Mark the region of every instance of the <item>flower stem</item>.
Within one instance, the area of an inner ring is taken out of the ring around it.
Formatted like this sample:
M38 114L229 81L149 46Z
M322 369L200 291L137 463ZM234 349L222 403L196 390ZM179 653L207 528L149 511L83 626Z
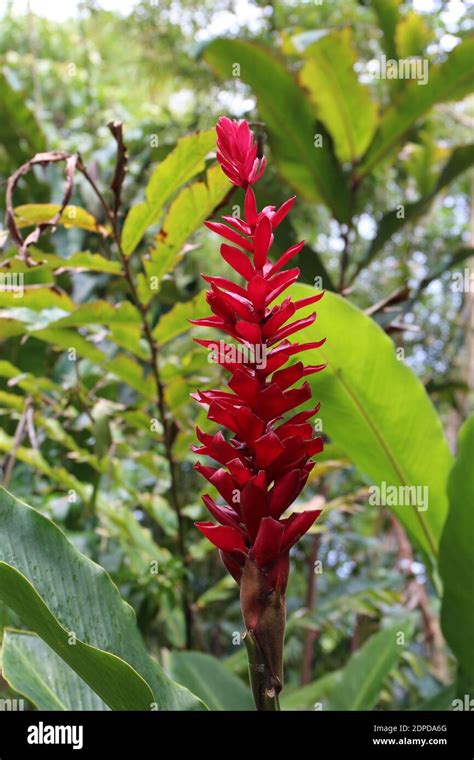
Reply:
M249 665L249 676L254 700L257 711L280 711L279 697L278 692L274 686L269 685L271 682L271 674L265 657L255 638L251 632L247 630L244 639L247 649Z

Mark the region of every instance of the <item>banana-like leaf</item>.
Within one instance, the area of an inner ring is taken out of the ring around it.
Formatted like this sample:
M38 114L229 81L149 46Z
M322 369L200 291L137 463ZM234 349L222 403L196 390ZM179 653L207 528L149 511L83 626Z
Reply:
M305 49L305 62L299 74L300 83L307 90L310 99L314 105L316 114L333 138L336 155L341 163L355 163L366 150L373 136L377 123L377 106L371 99L367 86L360 83L354 68L356 58L349 27L326 35Z
M3 638L2 653L2 674L13 690L29 699L40 710L67 711L86 710L100 711L109 709L96 693L37 635L29 632L7 629Z
M180 709L198 708L203 705L185 689L172 682L149 656L137 627L134 612L121 598L117 589L106 572L78 551L55 524L39 512L23 503L2 488L0 494L0 599L13 609L25 625L40 636L101 698L111 709L150 710L156 705L160 709Z
M399 506L389 505L408 531L415 544L429 555L436 556L442 529L447 513L446 484L452 460L439 418L421 382L403 361L398 360L391 340L374 321L339 295L327 292L319 305L317 322L299 333L299 343L327 338L326 343L315 352L302 354L301 358L313 364L328 363L325 370L310 377L315 399L322 402L320 414L325 432L379 488L395 486L397 490L395 499ZM314 289L304 285L294 285L291 292L294 298L299 299L314 295ZM307 306L300 314L305 316L314 310ZM409 495L405 489L411 486L419 489Z
M441 615L442 628L448 642L459 661L462 671L469 680L470 685L474 687L474 652L472 644L474 635L474 549L474 414L464 423L459 435L459 445L457 457L449 478L448 491L450 507L440 546L440 572L444 587Z

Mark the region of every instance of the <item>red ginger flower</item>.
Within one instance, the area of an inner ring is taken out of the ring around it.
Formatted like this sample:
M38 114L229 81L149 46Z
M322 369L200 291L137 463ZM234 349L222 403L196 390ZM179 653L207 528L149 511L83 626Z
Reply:
M276 306L273 302L298 278L299 268L283 269L299 253L304 243L292 246L273 263L268 257L275 230L293 206L295 198L290 198L277 210L270 205L258 211L252 186L264 171L265 161L256 157L257 148L247 122L238 123L221 116L217 125L219 163L233 184L246 188L244 218L222 217L226 224L207 222L207 226L226 240L221 246L221 255L246 283L241 285L222 277L202 276L211 286L206 298L213 315L191 322L196 325L214 327L226 333L248 350L253 359L247 362L229 361L231 346L208 340L197 340L202 346L218 349L215 359L232 374L228 383L230 392L217 390L199 391L192 396L208 407L208 418L234 433L228 441L221 432L211 434L196 430L201 446L192 447L195 452L213 458L221 467L197 464L196 468L217 490L226 504L218 505L208 494L203 497L204 503L217 522L195 523L200 531L219 549L225 566L241 587L241 603L244 620L268 672L264 686L263 703L271 690L277 694L281 687L281 655L284 627L284 594L288 577L290 549L311 526L321 512L313 510L283 516L303 488L314 465L312 457L323 450L322 438L314 436L310 421L320 406L285 417L287 413L310 400L311 390L308 381L294 389L295 382L323 369L324 365L305 366L301 361L285 367L290 357L303 351L318 348L325 340L305 344L291 343L287 338L314 321L317 315L292 319L300 309L320 300L322 293L300 301L288 297Z

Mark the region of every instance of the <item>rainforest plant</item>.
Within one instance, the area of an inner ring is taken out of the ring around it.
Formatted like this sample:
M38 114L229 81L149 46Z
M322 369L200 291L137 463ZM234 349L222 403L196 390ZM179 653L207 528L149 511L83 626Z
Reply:
M311 400L311 387L306 381L294 389L296 383L325 367L321 364L304 366L301 361L288 365L289 358L303 351L317 349L325 340L301 344L289 342L288 338L314 322L317 313L292 320L299 310L320 300L322 293L297 301L289 296L277 302L278 297L298 278L299 268L284 269L305 243L292 246L274 262L269 257L275 231L294 205L295 197L289 198L279 209L268 205L259 212L253 187L265 170L265 158L257 157L257 145L246 121L237 122L221 116L217 124L217 157L224 172L233 184L245 190L244 219L228 216L222 217L226 224L207 222L207 227L228 241L220 246L222 257L244 281L244 286L225 278L202 275L211 287L206 296L213 315L191 322L196 325L216 328L230 336L247 350L241 354L249 361L229 361L228 347L208 340L196 340L203 346L217 350L216 359L230 374L229 391L209 390L193 394L197 401L208 407L208 418L230 432L228 440L221 430L213 434L196 429L201 446L192 447L195 452L213 459L219 464L219 468L197 463L196 468L222 496L224 504L219 506L207 493L203 498L206 507L219 524L198 521L197 528L219 549L224 565L240 586L240 602L246 630L245 639L249 656L250 678L257 710L278 710L278 696L282 687L283 647L285 624L285 591L288 579L290 549L309 529L320 514L320 510L287 513L304 486L315 463L312 458L323 450L322 437L314 435L310 420L317 413L319 406L291 415L292 410Z

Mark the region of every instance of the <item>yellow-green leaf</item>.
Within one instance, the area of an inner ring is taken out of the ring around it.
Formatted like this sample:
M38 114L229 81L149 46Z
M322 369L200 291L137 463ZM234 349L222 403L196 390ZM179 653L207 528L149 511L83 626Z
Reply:
M342 163L349 162L353 163L364 153L370 142L375 131L377 120L377 109L375 103L371 100L368 88L360 83L354 70L356 59L350 28L328 34L306 48L305 53L306 61L300 73L300 81L307 91L314 106L316 114L333 137L336 155Z

